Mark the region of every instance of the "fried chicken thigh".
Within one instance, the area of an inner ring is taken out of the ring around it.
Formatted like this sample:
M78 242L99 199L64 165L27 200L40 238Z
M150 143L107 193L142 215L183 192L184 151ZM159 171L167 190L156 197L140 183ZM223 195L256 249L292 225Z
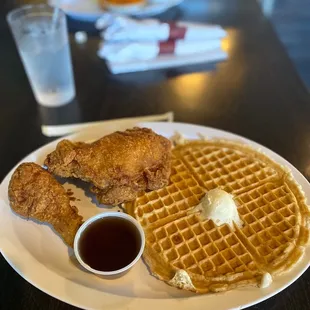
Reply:
M152 130L145 128L134 128L123 132L116 132L106 136L92 143L74 143L68 140L63 140L59 142L55 151L48 155L44 163L50 172L62 177L74 177L92 183L92 191L96 193L99 202L110 205L114 205L135 199L139 191L146 190L154 190L167 185L169 181L170 171L171 144L169 140L159 135L155 134Z
M70 205L70 199L62 185L57 182L52 175L37 164L33 163L22 163L14 172L10 181L8 191L11 208L18 214L28 219L34 219L51 224L55 230L63 239L66 244L72 247L75 235L82 222L82 217L78 213L76 208Z

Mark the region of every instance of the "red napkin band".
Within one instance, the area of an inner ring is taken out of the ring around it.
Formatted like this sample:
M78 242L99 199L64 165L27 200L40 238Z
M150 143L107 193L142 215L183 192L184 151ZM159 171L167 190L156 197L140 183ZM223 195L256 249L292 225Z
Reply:
M169 30L169 35L168 40L171 39L184 39L186 31L187 30L186 27L180 26L179 26L174 22L170 22L166 23L168 24L170 29Z
M159 42L159 54L174 54L175 48L175 41L171 40L172 41Z

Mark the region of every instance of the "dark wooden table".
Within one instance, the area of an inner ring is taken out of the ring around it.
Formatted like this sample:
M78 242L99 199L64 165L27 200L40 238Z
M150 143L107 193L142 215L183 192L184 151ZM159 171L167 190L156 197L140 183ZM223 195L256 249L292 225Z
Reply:
M4 17L7 11L19 3L5 0L0 5L0 83L1 87L0 118L0 180L25 155L51 140L41 135L41 124L52 124L81 121L88 121L160 113L173 110L177 121L206 125L226 130L239 134L263 144L281 155L292 163L309 179L310 175L310 97L267 18L263 16L255 0L188 0L178 8L173 9L162 15L162 19L182 19L217 23L230 29L229 50L229 60L221 64L205 64L164 70L136 73L114 76L109 73L103 61L96 57L96 50L99 42L96 36L91 37L86 45L78 45L72 40L72 52L77 90L77 99L71 104L60 109L39 108L35 101ZM0 254L0 309L54 309L61 310L74 308L45 294L22 279L6 262ZM310 270L284 292L250 309L310 309L309 289L310 285ZM72 30L90 26L71 21L70 26Z

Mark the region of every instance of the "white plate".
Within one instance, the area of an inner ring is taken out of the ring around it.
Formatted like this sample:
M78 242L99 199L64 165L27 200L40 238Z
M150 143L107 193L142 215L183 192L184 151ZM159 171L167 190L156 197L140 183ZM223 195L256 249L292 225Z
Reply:
M293 282L308 268L310 260L310 247L307 248L304 257L296 267L287 274L277 277L270 287L265 289L253 288L247 288L234 290L223 293L203 295L194 294L173 288L149 275L147 268L141 260L128 274L121 278L113 280L102 279L85 271L78 266L72 258L72 254L57 235L46 225L41 225L32 221L26 221L12 213L8 203L7 190L12 171L5 178L0 187L0 245L2 254L13 268L25 279L46 293L72 305L88 309L146 309L150 310L167 309L200 309L204 308L222 310L227 309L240 309L260 302L278 293ZM192 139L198 138L197 132L210 137L227 138L241 141L260 149L280 164L288 166L310 200L310 185L300 172L284 159L270 150L254 142L227 132L206 127L176 123L143 123L138 125L151 128L159 134L169 137L177 131ZM84 191L66 182L65 187L73 189L76 198L81 198L76 203L84 219L106 210L103 206L97 207L91 204L91 198L84 196ZM55 148L57 140L28 155L23 161L32 161L42 164L46 155ZM100 130L83 132L70 137L74 140L90 141L109 133L116 128L104 128Z
M92 22L96 21L103 13L104 11L98 4L97 0L48 0L49 5L57 6L64 10L69 16L75 19ZM170 8L178 5L185 0L149 0L143 7L136 12L131 14L133 16L142 17L153 16L164 12Z

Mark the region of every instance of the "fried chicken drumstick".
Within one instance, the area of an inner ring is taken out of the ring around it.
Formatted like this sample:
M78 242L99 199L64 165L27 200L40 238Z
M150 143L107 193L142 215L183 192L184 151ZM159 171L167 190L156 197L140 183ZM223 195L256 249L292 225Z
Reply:
M52 175L37 164L33 163L22 163L14 172L10 181L8 191L11 208L18 214L28 219L34 219L51 224L55 230L63 239L66 244L72 247L75 235L82 222L82 217L78 213L76 208L70 205L70 199L62 185L57 182Z
M129 201L135 199L139 191L146 190L154 190L162 187L168 184L170 173L170 164L171 144L169 140L159 135L155 134L152 130L145 128L135 128L122 132L116 132L106 136L92 143L74 143L68 140L63 140L59 142L55 151L48 155L44 163L50 172L62 177L74 177L92 183L92 191L96 193L99 202L110 205L116 205L125 201Z

